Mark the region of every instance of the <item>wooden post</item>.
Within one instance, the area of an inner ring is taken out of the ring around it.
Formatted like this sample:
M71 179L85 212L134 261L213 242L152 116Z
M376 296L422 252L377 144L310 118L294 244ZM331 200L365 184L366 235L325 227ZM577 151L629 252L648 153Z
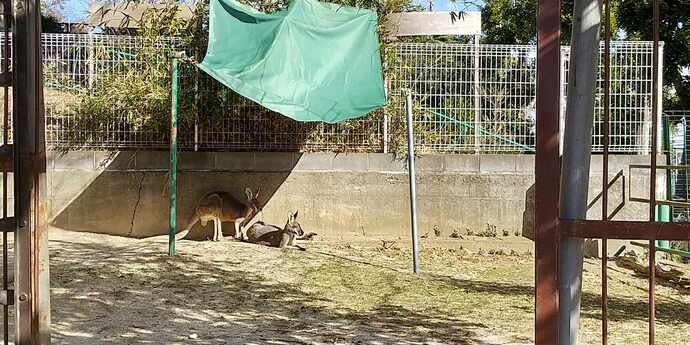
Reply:
M13 0L14 17L13 26L14 34L13 87L14 165L15 214L17 226L15 237L15 310L16 344L50 344L50 307L47 226L45 132L41 62L41 19L40 0Z

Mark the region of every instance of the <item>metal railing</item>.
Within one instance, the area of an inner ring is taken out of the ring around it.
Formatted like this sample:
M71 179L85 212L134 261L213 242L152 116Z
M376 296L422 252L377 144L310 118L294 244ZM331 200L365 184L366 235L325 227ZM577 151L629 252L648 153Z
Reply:
M679 168L667 170L670 186L669 190L671 195L667 195L667 198L675 202L685 203L689 205L688 207L672 207L672 221L677 222L690 222L690 171L686 167L690 166L690 158L688 150L690 150L690 110L666 110L663 115L665 132L668 142L668 146L664 148L668 156L668 165Z
M535 146L536 46L525 46L423 43L401 43L394 46L396 64L386 72L389 102L384 111L375 112L361 119L340 124L300 123L271 112L237 95L201 72L189 70L182 74L181 87L180 148L185 150L332 151L381 152L400 148L404 140L404 108L400 88L411 88L415 95L416 146L420 152L458 153L473 152L515 152L532 153ZM43 34L47 142L52 148L145 149L167 148L167 108L163 106L167 97L167 75L147 76L148 71L165 71L168 53L180 45L179 39L163 38L155 41L129 36L62 34ZM651 127L651 42L613 42L611 53L612 82L610 134L610 152L649 152ZM139 85L144 77L158 78L158 90L148 98L141 96L141 107L119 108L124 99L109 99L110 95L97 93L105 82L119 83L125 89ZM601 95L597 96L593 150L601 151ZM566 83L569 53L566 47L561 51L562 71L561 105L565 105ZM98 101L113 103L112 110L98 114L82 114L87 107ZM155 59L141 59L142 54L154 54ZM159 108L146 109L151 103Z

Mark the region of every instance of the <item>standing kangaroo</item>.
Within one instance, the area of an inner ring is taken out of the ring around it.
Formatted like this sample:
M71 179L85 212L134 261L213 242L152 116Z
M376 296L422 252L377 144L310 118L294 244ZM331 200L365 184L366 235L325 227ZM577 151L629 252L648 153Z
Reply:
M303 236L304 232L297 220L298 212L293 213L295 214L290 213L286 224L282 229L277 226L258 222L252 225L247 231L247 241L254 243L273 247L284 248L287 246L293 246L295 238L299 236Z
M259 187L254 195L248 187L245 190L247 202L240 202L227 192L213 192L206 195L201 199L196 208L194 215L184 231L176 236L180 239L184 238L196 223L200 221L202 226L206 226L208 221L214 221L214 230L213 241L219 241L223 238L221 222L233 222L235 229L235 238L240 239L245 239L244 227L255 215L261 211L258 200L260 189Z

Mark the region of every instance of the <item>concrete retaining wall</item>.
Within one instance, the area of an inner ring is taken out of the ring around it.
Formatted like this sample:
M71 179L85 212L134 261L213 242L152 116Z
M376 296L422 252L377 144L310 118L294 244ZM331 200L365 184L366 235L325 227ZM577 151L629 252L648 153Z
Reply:
M221 153L181 153L179 160L181 172L178 179L178 224L183 227L190 217L197 201L206 193L213 190L226 190L241 198L245 187L256 188L261 186L260 202L264 203L264 221L283 225L289 210L299 210L303 228L333 239L363 236L377 238L407 236L409 231L409 192L404 161L397 161L387 154L353 154ZM139 237L165 234L168 228L167 170L168 152L74 152L64 155L50 154L49 159L50 216L52 225L67 229ZM464 233L468 229L480 232L490 224L514 234L518 232L529 234L532 217L530 210L533 206L534 157L529 155L432 155L418 158L418 192L419 218L422 235L437 226L446 236L457 229ZM646 205L628 202L631 193L635 196L646 196L648 192L648 171L634 171L632 178L628 173L629 164L646 164L650 157L622 155L610 157L610 180L619 172L623 175L610 187L610 210L620 208L614 219L641 220L647 216ZM601 190L601 170L600 157L593 157L590 194L593 201ZM589 217L599 217L600 204L594 202Z

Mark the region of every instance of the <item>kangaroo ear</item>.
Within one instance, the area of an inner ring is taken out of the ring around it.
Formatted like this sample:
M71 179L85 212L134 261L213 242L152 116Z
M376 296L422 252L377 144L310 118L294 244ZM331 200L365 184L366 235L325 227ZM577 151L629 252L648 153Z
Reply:
M298 211L295 211L295 212L292 217L293 217L293 220L296 220L298 216Z
M245 192L248 199L249 200L253 199L253 197L251 189L247 187L246 189L245 187Z
M262 187L258 187L255 194L254 193L254 198L257 199L258 199L260 191L260 188Z

